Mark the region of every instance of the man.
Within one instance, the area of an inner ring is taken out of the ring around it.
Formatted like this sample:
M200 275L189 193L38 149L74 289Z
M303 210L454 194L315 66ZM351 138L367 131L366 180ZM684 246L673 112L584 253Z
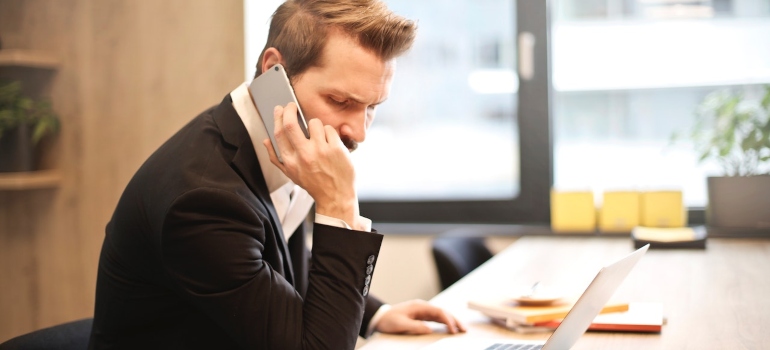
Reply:
M385 306L368 292L382 237L371 229L371 221L359 215L354 171L349 154L363 140L378 105L387 98L397 57L411 46L416 28L414 23L392 14L379 0L290 0L279 7L272 19L268 41L258 63L258 74L281 62L286 68L308 122L309 140L298 127L296 105L276 106L274 114L276 138L283 162L279 162L245 84L228 94L221 104L200 114L164 144L139 169L126 188L107 227L99 265L95 314L90 348L302 349L306 348L353 349L358 335L366 336L373 330L391 333L430 333L430 329L421 320L443 322L451 333L465 330L451 315L422 301ZM315 201L312 256L307 250L302 219Z

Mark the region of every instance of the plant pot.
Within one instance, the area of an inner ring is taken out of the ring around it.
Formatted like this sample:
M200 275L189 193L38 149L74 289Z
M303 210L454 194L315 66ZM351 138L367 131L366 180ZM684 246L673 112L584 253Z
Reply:
M0 138L0 172L21 172L34 170L33 147L31 140L31 134L28 125L23 124L18 127L10 130L6 130Z
M770 233L770 175L756 175L758 176L732 177L708 177L707 182L709 203L706 212L706 222L710 227L732 229L739 231L753 231Z

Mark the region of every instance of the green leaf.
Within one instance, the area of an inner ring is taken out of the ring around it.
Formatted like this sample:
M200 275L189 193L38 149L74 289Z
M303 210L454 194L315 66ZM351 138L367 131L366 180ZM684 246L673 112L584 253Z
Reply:
M744 152L744 153L754 149L757 148L758 143L757 140L757 130L754 130L748 134L742 141L741 144L741 148Z
M21 92L21 83L18 81L14 81L12 82L8 82L0 85L0 106L7 107L12 106L17 99Z
M672 133L669 139L669 143L672 144L673 144L679 141L682 137L681 132L677 131L676 131Z
M34 104L32 99L28 98L20 98L17 102L17 107L21 113L22 109L24 111L28 111L32 109ZM19 116L22 117L27 117L25 116Z
M5 131L22 124L27 124L31 126L33 140L36 142L46 136L57 132L59 127L59 121L49 102L45 101L37 101L28 97L22 96L22 92L21 83L17 81L0 83L0 138Z
M699 163L701 163L710 157L710 151L706 151L701 154L698 160Z

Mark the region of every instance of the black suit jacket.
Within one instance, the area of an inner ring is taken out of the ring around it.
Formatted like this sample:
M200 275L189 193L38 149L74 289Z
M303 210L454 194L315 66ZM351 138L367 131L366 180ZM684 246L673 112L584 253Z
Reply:
M313 225L313 255L309 258L302 226L287 245L249 136L228 95L221 104L202 113L162 145L139 169L127 186L107 227L99 263L94 323L89 349L121 348L126 349L307 349L311 348L353 349L358 334L364 335L369 319L382 304L374 298L363 296L366 280L376 262L382 239L378 233L354 231L318 224Z

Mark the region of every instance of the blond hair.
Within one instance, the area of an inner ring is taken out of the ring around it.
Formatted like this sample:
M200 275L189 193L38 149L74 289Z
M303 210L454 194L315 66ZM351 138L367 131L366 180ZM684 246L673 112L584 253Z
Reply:
M267 42L259 58L256 75L261 74L261 65L265 50L273 46L280 52L285 62L284 66L290 78L302 74L309 68L318 64L330 29L339 29L356 40L363 48L369 50L385 62L402 54L410 48L416 35L416 23L395 14L380 0L288 0L277 8L272 17Z

